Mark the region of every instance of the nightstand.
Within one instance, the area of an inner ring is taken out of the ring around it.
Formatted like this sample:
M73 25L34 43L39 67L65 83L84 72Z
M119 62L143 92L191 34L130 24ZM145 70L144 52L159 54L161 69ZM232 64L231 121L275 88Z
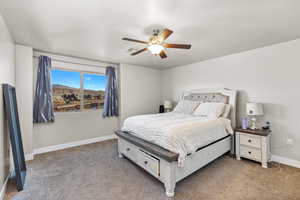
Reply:
M256 161L261 162L262 167L267 168L268 166L268 162L269 162L271 158L270 149L270 143L271 131L269 130L263 130L259 129L255 130L247 129L235 129L236 151L236 157L238 161L242 157Z

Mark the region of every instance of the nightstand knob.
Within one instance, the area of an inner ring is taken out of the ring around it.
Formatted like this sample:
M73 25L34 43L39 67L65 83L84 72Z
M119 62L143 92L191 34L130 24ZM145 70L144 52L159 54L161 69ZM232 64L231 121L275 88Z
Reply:
M148 162L146 161L144 161L144 163L146 166Z
M127 148L126 151L130 151L130 148Z
M251 151L247 152L250 154L251 154Z
M249 139L248 142L251 143L251 139Z

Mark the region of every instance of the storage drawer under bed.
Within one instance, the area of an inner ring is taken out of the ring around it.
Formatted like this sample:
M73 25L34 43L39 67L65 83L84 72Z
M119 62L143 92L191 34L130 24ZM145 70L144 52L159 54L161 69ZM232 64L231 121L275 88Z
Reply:
M159 159L147 152L128 142L124 140L120 139L118 141L119 143L118 147L120 152L125 156L136 163L137 164L151 174L156 177L158 177L160 173L160 163Z
M140 149L138 151L138 160L137 164L139 165L151 174L157 177L159 176L160 168L160 163L159 159L144 151Z
M118 140L119 144L118 147L120 152L122 152L122 154L131 160L135 162L139 161L138 160L138 148L130 143L124 140L120 140L120 139Z

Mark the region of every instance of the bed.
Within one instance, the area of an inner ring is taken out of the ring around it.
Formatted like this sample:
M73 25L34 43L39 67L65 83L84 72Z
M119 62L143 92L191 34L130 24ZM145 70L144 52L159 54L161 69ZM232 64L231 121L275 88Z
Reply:
M227 152L234 152L233 130L236 125L236 100L237 92L233 90L221 88L213 89L202 89L185 92L182 96L181 100L186 100L198 102L217 102L227 104L230 108L230 112L227 118L211 118L171 112L171 113L148 115L134 116L126 119L121 130L116 131L118 138L118 147L119 157L126 157L144 169L163 183L168 197L174 196L176 183L189 175Z

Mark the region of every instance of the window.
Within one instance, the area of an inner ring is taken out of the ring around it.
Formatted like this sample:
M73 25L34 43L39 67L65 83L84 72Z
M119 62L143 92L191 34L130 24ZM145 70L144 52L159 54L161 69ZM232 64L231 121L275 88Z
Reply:
M106 79L106 76L102 75L86 73L84 74L83 75L83 103L84 109L98 109L103 107L104 103L104 95Z
M106 76L101 74L93 73L82 72L57 69L53 69L51 72L52 83L53 97L54 111L59 112L80 111L86 109L86 110L97 109L103 108L104 102L104 96L106 81Z

